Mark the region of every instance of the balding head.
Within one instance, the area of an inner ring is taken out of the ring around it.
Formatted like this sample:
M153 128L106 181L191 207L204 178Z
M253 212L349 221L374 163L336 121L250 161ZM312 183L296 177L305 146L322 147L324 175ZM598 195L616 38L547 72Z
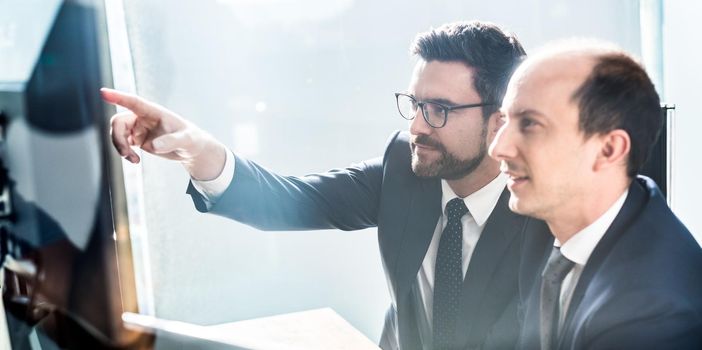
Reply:
M572 39L550 44L525 61L515 73L512 83L519 84L520 80L528 78L542 79L557 89L565 89L571 94L570 99L579 109L579 127L585 137L618 129L625 130L631 139L631 147L627 167L627 176L632 177L638 173L644 164L661 130L663 119L660 107L660 100L653 84L641 64L629 54L610 43L586 39ZM511 89L512 93L517 89Z
M657 94L641 65L620 49L590 41L577 40L554 44L529 57L516 71L509 84L502 106L505 122L491 146L490 155L501 163L501 168L510 178L508 185L511 192L510 207L516 212L541 218L547 221L552 230L573 233L598 216L623 192L643 164L659 132L662 118Z

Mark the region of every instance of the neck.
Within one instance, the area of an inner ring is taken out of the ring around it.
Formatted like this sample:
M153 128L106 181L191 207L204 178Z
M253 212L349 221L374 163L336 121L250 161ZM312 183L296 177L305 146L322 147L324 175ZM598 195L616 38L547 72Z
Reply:
M569 198L568 203L559 206L557 210L545 220L554 236L562 245L577 233L593 223L603 215L619 198L626 190L630 183L630 179L627 178L622 181L613 181L607 185L589 189L586 193Z
M464 198L484 187L498 176L500 172L498 163L486 157L486 161L472 172L462 178L453 180L446 180L451 189L461 198Z

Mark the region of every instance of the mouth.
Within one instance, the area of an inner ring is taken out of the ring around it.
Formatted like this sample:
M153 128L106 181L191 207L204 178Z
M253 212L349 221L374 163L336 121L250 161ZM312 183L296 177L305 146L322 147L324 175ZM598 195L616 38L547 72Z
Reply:
M437 150L437 148L433 146L425 144L419 143L414 143L412 144L414 149L420 151L428 151Z
M500 171L507 176L507 186L510 191L515 190L522 186L530 180L530 177L524 174L521 174L504 168Z
M411 145L414 152L438 152L442 151L442 145L437 141L430 138L426 135L418 135L411 140Z
M508 176L508 180L507 185L510 190L514 189L519 186L525 183L529 180L529 177L525 176L517 177L519 176Z

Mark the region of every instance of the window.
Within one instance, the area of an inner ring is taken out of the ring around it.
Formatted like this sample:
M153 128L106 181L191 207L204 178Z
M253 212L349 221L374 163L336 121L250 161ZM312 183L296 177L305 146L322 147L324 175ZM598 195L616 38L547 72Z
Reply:
M232 149L281 174L302 175L348 164L381 155L386 139L394 129L406 129L406 122L397 114L393 92L407 88L414 63L407 50L415 34L448 21L477 19L494 21L517 33L528 51L549 40L573 35L598 37L616 42L633 53L640 53L638 1L540 1L538 6L523 1L453 1L424 2L352 0L237 0L165 2L153 0L124 0L137 92L180 113L214 135ZM214 216L197 213L184 191L189 179L179 164L145 156L142 169L150 270L156 315L205 325L330 306L373 340L378 340L389 299L374 229L357 232L338 231L266 233Z

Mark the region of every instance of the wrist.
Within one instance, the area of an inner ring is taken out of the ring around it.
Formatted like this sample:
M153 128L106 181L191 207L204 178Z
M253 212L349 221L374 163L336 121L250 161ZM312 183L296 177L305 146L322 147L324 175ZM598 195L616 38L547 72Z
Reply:
M224 168L225 164L227 148L222 144L213 138L209 137L199 154L191 159L185 160L181 162L189 173L193 179L200 181L209 181L219 177Z

